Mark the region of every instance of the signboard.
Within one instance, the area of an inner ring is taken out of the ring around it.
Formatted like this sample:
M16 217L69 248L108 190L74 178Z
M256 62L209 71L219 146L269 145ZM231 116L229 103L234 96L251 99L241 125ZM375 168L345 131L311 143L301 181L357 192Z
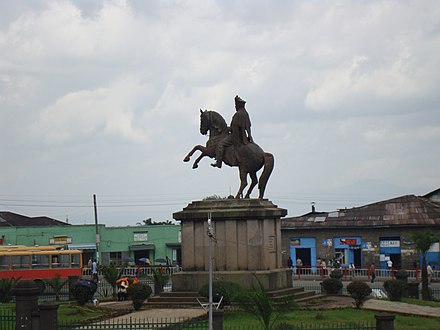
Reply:
M148 239L148 232L135 232L134 235L133 240L138 242L139 241L147 241Z
M399 248L400 246L400 240L382 240L384 241L380 241L380 247L383 248Z
M292 246L300 246L301 244L301 243L300 239L291 239L290 244Z
M58 237L54 237L50 239L49 240L49 245L61 245L70 244L72 243L72 239L71 237L63 236L56 236Z
M343 245L356 245L357 243L356 239L350 238L341 238L340 240L340 244Z

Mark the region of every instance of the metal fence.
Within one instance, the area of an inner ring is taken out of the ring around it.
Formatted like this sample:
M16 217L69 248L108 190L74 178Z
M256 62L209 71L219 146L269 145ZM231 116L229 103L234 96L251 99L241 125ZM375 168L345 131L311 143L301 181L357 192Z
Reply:
M67 322L58 322L58 330L137 330L160 329L179 330L183 329L204 330L208 328L208 320L194 320L182 318L141 319L131 318L125 319L112 319L89 323ZM309 324L294 324L282 323L278 325L277 329L284 330L376 330L376 325L369 322L362 322L356 323L352 322L339 323ZM0 330L15 330L15 314L11 311L2 311L0 314ZM237 326L223 326L223 330L260 330L265 328L258 325L244 325Z
M294 266L292 269L293 273L295 279L314 280L325 279L333 269L332 268L312 267L302 267L298 268ZM343 274L343 280L350 280L354 279L365 280L370 280L372 275L369 268L360 268L350 269L347 267L341 267L340 269ZM382 281L395 278L396 273L399 269L392 268L394 269L375 269L376 281ZM419 281L421 280L421 269L411 269L405 270L408 275L408 280ZM440 270L434 270L433 279L435 281L440 281Z
M194 320L181 318L167 319L169 318L153 319L141 319L129 318L127 319L118 319L104 320L87 324L69 323L64 323L60 322L58 325L58 330L125 330L170 329L202 329L204 330L208 328L208 320Z
M308 281L301 281L300 283L296 284L294 282L294 287L303 287L305 291L312 291L318 293L322 292L321 291L321 287L319 283L320 282ZM432 286L428 289L430 289L431 297L436 300L440 300L440 287L436 287ZM371 284L370 287L374 290L378 290L384 292L383 286L382 283L376 283L378 282ZM348 295L347 288L346 290L346 285L344 285L341 293L344 295ZM419 297L421 297L422 288L420 283L419 288Z
M361 322L357 323L351 322L334 322L336 323L313 324L296 324L298 325L283 323L278 325L276 329L283 330L377 330L376 324L367 322ZM249 326L244 325L240 326L232 326L234 327L224 326L222 330L262 330L265 328L258 326Z

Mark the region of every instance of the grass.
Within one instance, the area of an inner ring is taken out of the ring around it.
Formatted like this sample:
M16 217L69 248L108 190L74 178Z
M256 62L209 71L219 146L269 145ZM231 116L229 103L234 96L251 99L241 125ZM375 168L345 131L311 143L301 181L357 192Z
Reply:
M101 308L92 306L80 306L74 303L59 303L58 314L58 320L61 322L77 322L92 319L98 318L114 313L114 310L110 310L105 308ZM15 312L15 304L9 303L5 304L0 304L0 312L4 311L6 312L8 311Z
M295 325L303 324L306 325L320 325L332 323L344 323L354 325L360 323L369 323L375 326L375 316L376 312L367 310L347 309L339 309L337 310L330 310L308 311L297 310L287 313L279 321L279 323ZM436 329L440 329L440 318L432 318L416 317L396 315L395 324L395 329L403 330ZM258 326L259 322L250 314L243 312L225 312L223 324L227 327L244 325L249 326Z

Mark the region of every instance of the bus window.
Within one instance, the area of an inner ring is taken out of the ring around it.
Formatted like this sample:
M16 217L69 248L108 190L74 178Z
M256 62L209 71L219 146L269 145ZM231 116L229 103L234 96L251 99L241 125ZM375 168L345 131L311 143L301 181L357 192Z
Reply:
M9 256L0 256L0 269L3 270L9 270L10 264L9 266L10 258Z
M58 259L60 269L61 268L69 268L70 264L70 256L67 254L60 254L59 256L58 254Z
M59 268L60 264L59 263L58 255L52 255L51 258L51 267L54 268Z
M16 256L12 256L12 268L15 269L29 269L30 267L30 256L28 255L20 255Z
M49 255L41 255L37 254L39 255L33 255L32 258L32 268L34 269L49 268Z
M71 266L72 268L76 268L80 267L80 255L78 254L71 254Z

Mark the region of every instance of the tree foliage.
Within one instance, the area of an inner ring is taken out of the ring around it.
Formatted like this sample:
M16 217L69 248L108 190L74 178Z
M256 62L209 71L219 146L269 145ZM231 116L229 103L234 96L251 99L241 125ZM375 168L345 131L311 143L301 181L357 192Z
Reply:
M355 300L356 308L360 308L367 299L371 293L373 291L372 290L368 284L364 282L359 280L356 280L348 284L347 289L351 297Z
M260 281L255 276L256 282L256 286L254 283L252 291L242 291L237 299L241 308L255 316L266 330L273 328L276 321L287 311L296 306L292 296L276 302L270 297Z
M56 273L54 278L50 279L46 279L45 282L49 287L51 287L55 294L55 300L58 301L60 300L60 293L62 289L68 282L68 280L66 279L62 279L60 274L58 273Z
M118 269L114 263L110 263L110 265L108 266L104 266L101 268L101 272L105 279L109 284L112 288L112 297L116 299L117 291L117 285L116 281L120 278L121 278L124 272L125 268L126 267L122 267Z
M426 255L431 246L435 243L439 241L440 235L429 230L426 231L415 233L411 236L414 242L417 249L422 257L422 262L421 266L422 270L422 300L430 300L430 295L428 283L427 264L426 259Z

